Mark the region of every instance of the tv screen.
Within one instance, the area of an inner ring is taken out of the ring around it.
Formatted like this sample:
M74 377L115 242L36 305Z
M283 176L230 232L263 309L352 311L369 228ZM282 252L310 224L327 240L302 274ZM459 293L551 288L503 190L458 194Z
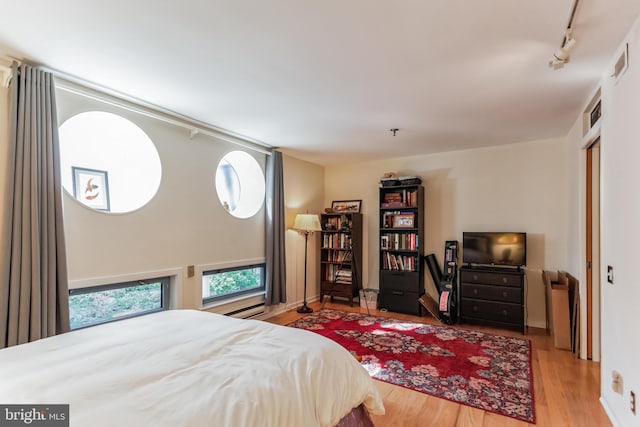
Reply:
M463 263L470 264L498 265L507 266L522 266L526 265L526 233L512 232L463 232Z

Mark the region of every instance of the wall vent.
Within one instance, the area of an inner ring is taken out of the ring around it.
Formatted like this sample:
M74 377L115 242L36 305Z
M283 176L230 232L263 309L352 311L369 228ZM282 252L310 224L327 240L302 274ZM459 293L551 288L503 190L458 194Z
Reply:
M585 109L583 113L583 136L585 136L592 131L592 129L596 128L601 118L602 114L601 89L599 87L598 89Z
M589 115L589 128L593 128L600 118L602 114L601 105L601 100L598 100L597 104L594 106Z
M629 46L627 42L623 50L623 51L616 62L614 66L613 74L611 75L615 80L619 80L622 75L624 74L628 67L628 56Z
M265 304L260 304L252 306L248 307L238 310L227 313L224 314L231 317L233 317L245 319L255 317L265 313Z

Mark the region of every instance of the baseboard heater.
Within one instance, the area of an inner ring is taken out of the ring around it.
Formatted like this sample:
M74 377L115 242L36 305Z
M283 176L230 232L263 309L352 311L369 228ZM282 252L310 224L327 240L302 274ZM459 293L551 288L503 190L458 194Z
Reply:
M247 307L224 314L231 317L246 319L253 317L264 314L265 310L265 306L262 302L261 304L257 304L252 306Z

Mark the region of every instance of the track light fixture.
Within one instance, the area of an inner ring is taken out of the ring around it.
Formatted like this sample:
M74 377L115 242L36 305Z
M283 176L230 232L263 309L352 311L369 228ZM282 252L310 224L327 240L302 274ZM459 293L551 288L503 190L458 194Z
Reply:
M565 30L563 39L560 47L554 53L548 64L550 68L556 70L562 68L565 64L569 62L569 53L577 41L572 36L573 31L572 27L579 1L580 0L575 0L568 24Z
M563 43L560 48L555 51L552 58L549 62L549 66L554 69L558 69L563 67L569 60L569 55L570 51L576 43L575 39L571 37L572 29L568 27L565 31L565 37Z

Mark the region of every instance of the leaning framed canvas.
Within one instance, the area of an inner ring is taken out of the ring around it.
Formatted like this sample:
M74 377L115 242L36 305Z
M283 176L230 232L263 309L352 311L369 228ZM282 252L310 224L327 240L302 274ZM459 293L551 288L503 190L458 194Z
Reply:
M73 190L75 198L86 206L99 210L106 211L110 211L110 203L108 181L108 172L104 171L80 167L72 166Z
M414 228L414 215L412 214L399 214L394 216L393 227L396 228Z
M361 204L362 200L345 200L341 201L332 201L332 211L336 213L359 213L361 208Z

